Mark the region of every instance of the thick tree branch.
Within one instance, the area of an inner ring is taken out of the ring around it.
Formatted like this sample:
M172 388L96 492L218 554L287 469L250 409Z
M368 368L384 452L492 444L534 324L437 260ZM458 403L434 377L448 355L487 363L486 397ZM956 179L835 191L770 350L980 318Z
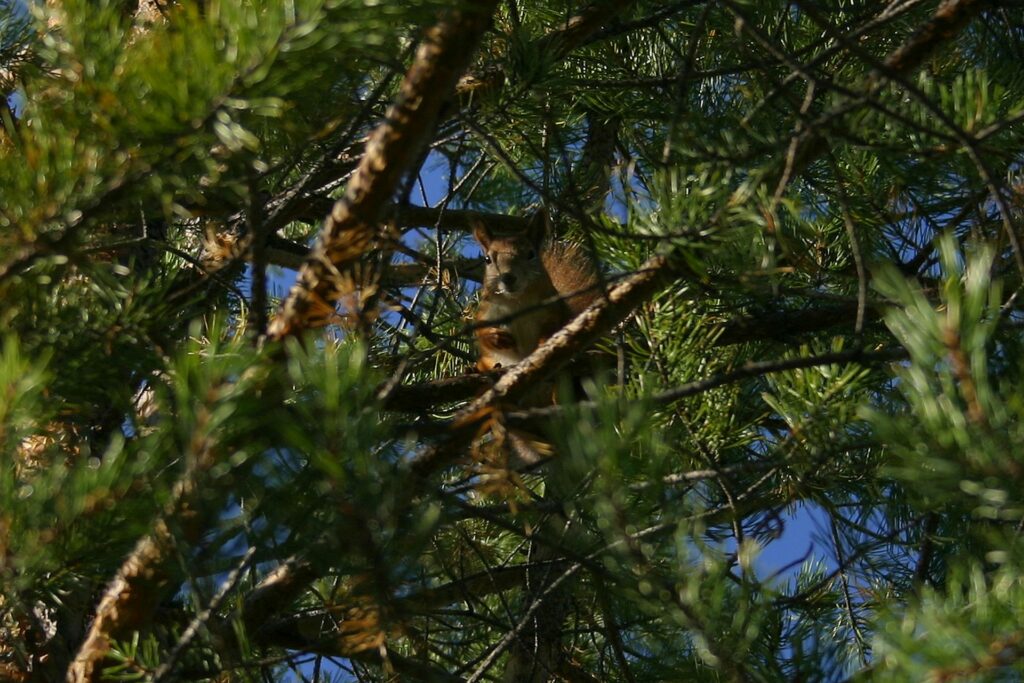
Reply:
M396 192L401 178L433 132L440 110L459 76L469 63L476 46L488 25L497 0L483 0L460 9L448 12L438 24L429 29L401 86L396 102L389 108L386 119L372 134L363 157L342 199L335 203L323 227L317 243L300 272L296 283L268 330L268 336L274 340L294 335L328 317L333 311L334 304L345 291L344 279L369 251L379 247L387 252L388 233L379 225L385 204Z
M126 637L149 622L157 605L173 578L168 564L175 551L176 540L170 524L181 525L188 542L193 542L201 532L204 522L202 492L198 481L215 460L211 442L203 440L194 445L192 463L175 486L171 503L150 534L140 539L102 595L90 628L67 672L67 682L72 683L91 683L103 680L102 665L110 650L113 640Z

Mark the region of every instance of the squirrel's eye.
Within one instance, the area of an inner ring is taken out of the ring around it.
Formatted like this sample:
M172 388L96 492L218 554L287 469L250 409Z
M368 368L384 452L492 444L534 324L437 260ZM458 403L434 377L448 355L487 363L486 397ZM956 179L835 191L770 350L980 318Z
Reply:
M484 254L484 260L486 264L490 264L492 261L491 256L487 254Z

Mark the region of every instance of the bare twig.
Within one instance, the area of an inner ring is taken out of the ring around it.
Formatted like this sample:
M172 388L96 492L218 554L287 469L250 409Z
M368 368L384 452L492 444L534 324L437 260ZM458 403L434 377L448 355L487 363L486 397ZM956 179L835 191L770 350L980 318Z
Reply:
M217 610L242 577L256 551L256 547L252 546L246 551L233 569L228 574L216 594L210 601L209 605L198 613L182 634L174 648L152 675L149 683L157 683L170 673L175 663L204 625L208 622L213 613Z

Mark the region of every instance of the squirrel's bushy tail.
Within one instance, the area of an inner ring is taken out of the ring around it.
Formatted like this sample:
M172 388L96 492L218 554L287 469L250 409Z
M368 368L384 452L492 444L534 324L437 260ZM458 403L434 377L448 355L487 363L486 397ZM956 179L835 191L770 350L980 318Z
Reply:
M600 295L600 280L594 260L583 248L575 244L558 241L553 241L548 243L542 251L542 260L555 291L564 298L573 316L578 314L596 300Z

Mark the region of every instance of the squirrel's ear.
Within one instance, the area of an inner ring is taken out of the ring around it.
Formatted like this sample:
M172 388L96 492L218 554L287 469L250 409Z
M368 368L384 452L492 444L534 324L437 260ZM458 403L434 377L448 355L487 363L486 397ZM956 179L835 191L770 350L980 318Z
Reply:
M473 221L473 236L482 247L487 250L492 239L492 235L483 221Z
M551 229L551 222L550 217L546 209L542 208L534 213L530 220L527 230L527 235L531 243L539 247L549 236Z

